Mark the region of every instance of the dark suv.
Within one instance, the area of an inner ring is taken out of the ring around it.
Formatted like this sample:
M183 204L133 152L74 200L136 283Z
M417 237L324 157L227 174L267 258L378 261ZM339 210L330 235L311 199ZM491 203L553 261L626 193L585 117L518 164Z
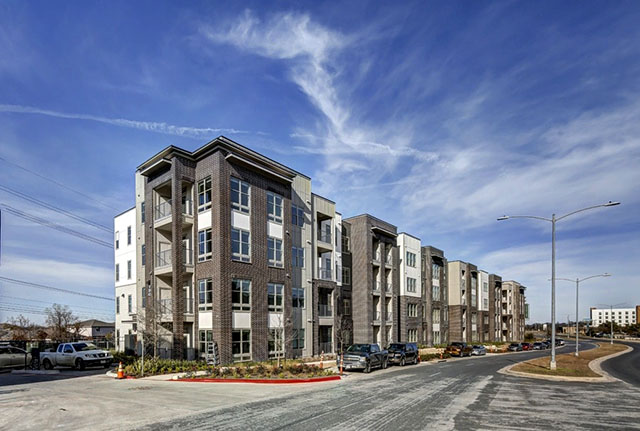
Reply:
M394 364L398 364L403 367L406 363L417 364L419 360L419 355L418 348L416 343L393 343L388 347L389 357L389 362Z
M372 368L380 367L384 369L387 368L388 362L388 354L387 350L381 350L378 344L353 344L347 348L343 355L344 361L343 366L345 370L356 369L361 369L366 373L370 372ZM338 357L337 366L340 367L339 358Z

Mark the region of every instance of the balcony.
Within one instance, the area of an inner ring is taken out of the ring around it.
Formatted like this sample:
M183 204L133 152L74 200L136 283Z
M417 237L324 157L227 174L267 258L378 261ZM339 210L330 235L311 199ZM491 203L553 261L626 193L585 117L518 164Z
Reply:
M157 270L168 267L170 268L172 264L172 249L168 249L166 250L157 252L156 255L156 260L155 269Z
M385 292L387 293L391 293L392 291L393 286L391 282L387 282L385 285Z
M331 232L327 230L318 230L318 241L325 242L323 243L331 244L332 238Z
M159 302L159 312L161 321L173 321L173 305L174 307L173 299L161 299ZM184 315L194 315L194 298L184 298Z
M393 259L391 254L387 254L385 257L384 264L385 262L385 267L390 268L392 267L393 263Z
M373 321L380 321L381 319L381 312L379 311L374 311L372 317Z
M331 269L323 268L322 267L318 269L318 275L319 279L324 280L332 281L332 271Z
M385 314L385 320L388 322L392 322L393 320L393 313L391 311L387 311Z
M169 198L168 200L162 202L155 206L154 211L154 217L156 229L157 228L170 224L171 220L172 212L172 202ZM182 215L188 216L183 219L183 222L189 224L193 223L193 204L192 200L185 200L182 204Z
M372 259L372 263L377 266L380 266L381 260L381 256L380 252L374 252L373 255Z
M318 313L319 317L332 317L332 309L331 305L327 304L319 304L318 307Z

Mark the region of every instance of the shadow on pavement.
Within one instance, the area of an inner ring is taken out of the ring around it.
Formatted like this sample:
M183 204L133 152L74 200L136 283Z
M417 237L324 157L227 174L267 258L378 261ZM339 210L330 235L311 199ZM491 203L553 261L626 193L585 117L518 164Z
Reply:
M11 386L35 383L80 378L89 376L102 375L106 378L105 373L111 369L115 369L114 366L107 369L102 367L90 368L83 370L77 370L66 368L60 368L59 373L51 374L19 374L13 373L9 370L3 370L0 374L0 394L7 393L1 388Z

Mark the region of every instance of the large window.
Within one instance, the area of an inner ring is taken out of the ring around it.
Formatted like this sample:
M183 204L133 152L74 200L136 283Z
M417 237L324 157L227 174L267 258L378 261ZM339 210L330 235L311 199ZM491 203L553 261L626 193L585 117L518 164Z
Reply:
M245 213L250 213L250 185L245 182L235 178L231 178L231 205L232 209Z
M127 298L127 306L128 314L132 314L132 295L129 294Z
M278 312L283 312L283 295L284 285L272 283L268 283L268 307L269 311Z
M211 193L212 185L211 181L211 177L208 177L198 182L198 212L202 212L210 208L212 199Z
M268 262L269 266L283 267L283 257L282 240L272 237L268 237Z
M250 254L250 232L240 229L232 228L231 236L232 242L232 259L238 261L246 262L250 262L251 259Z
M440 279L441 267L441 266L435 263L433 263L432 266L432 279Z
M416 254L408 251L406 253L406 260L407 266L411 267L415 267L416 265Z
M118 297L120 296L116 297L116 314L119 314L120 312L120 297Z
M440 322L440 309L433 309L432 312L432 324L439 324Z
M119 264L116 264L115 267L115 281L118 282L120 278Z
M206 356L210 350L213 351L213 330L199 330L199 352L202 357Z
M352 284L351 283L351 268L347 267L343 267L342 272L342 283L348 285Z
M283 328L269 328L268 348L269 352L268 351L269 358L274 358L282 356L284 343L283 342Z
M146 287L142 287L141 298L142 296L142 308L144 308L146 307L147 295L147 289Z
M440 289L439 285L433 285L432 288L432 300L435 301L440 301Z
M292 224L296 226L303 227L304 225L305 218L304 213L304 209L295 205L292 205Z
M351 315L351 299L343 299L344 316L345 315Z
M143 244L141 246L141 262L142 266L145 266L146 264L146 246L147 245Z
M200 262L210 260L212 255L212 229L206 229L198 232L198 261Z
M244 329L240 330L232 330L232 352L234 361L247 361L251 359L251 331L248 329Z
M436 345L441 343L441 338L440 331L433 331L433 344Z
M304 248L298 247L292 247L292 266L294 267L298 267L303 268L304 266Z
M411 303L407 305L407 313L408 317L418 317L418 308L417 304Z
M127 245L131 245L132 239L132 228L133 227L129 226L127 228Z
M127 278L129 281L132 277L132 262L133 261L129 260L127 262Z
M409 329L408 332L408 342L412 342L415 343L419 340L417 340L418 336L417 333L417 329Z
M212 279L203 279L198 281L198 294L199 310L211 310L213 301L213 294Z
M267 192L267 205L268 219L277 223L282 223L282 216L283 212L282 208L283 200L282 196L271 192Z
M292 291L292 306L295 308L304 308L305 297L305 293L304 289L300 288L293 288Z
M294 331L292 343L292 348L295 349L304 349L305 343L305 329L303 328L299 328L292 331Z
M407 277L407 292L415 293L416 291L416 280L415 278Z
M249 311L251 308L251 280L234 279L232 282L232 309L240 311Z
M118 250L119 248L119 231L116 231L115 234L115 249Z

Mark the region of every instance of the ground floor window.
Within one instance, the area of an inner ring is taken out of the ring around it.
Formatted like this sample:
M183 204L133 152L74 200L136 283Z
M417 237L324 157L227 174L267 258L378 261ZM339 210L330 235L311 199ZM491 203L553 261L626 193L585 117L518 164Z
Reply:
M244 329L240 330L232 330L232 352L234 361L247 361L251 359L251 331L248 329Z
M210 349L213 350L213 334L212 330L199 330L199 350L200 356L204 357Z
M294 336L292 342L292 348L295 349L304 349L305 345L305 329L303 328L293 329L294 333Z
M433 343L434 345L441 344L441 338L440 331L433 331Z
M408 332L408 342L414 342L414 343L418 341L417 338L418 337L417 332L418 332L417 329L409 329Z
M269 358L282 357L283 349L283 328L271 328L269 331L268 347L269 353Z

